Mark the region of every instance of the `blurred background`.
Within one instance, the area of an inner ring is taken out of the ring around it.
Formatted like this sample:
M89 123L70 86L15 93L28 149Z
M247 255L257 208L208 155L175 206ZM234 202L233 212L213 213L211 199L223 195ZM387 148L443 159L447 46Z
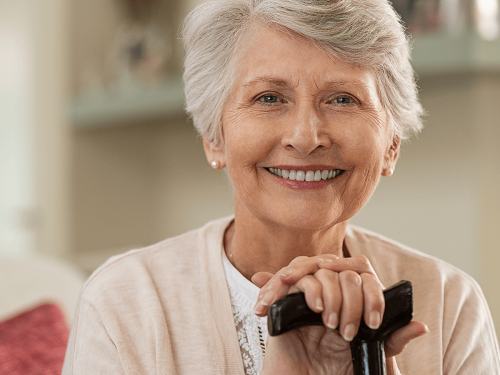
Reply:
M179 38L179 26L184 16L197 4L195 0L0 0L0 261L55 262L79 274L81 280L112 255L160 241L198 227L213 219L233 213L231 190L222 171L213 171L205 160L201 141L183 110L181 71L183 51ZM392 178L384 178L367 206L351 221L449 262L473 276L480 284L490 305L498 333L500 326L500 187L500 54L498 0L394 0L394 6L401 14L414 40L413 63L419 78L421 100L428 113L423 133L404 145L398 166ZM16 297L25 291L15 287L9 295L0 291L0 319L19 308ZM66 314L71 317L78 292L69 301ZM0 279L3 290L8 284L5 269ZM19 278L22 272L5 266Z

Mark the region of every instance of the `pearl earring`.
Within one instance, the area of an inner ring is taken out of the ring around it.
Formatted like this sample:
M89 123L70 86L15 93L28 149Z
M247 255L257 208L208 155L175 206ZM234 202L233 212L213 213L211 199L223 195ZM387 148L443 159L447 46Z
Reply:
M220 167L220 162L217 160L213 160L211 163L212 168L217 169L221 168Z
M394 172L394 169L392 168L390 168L389 172L389 176L392 176Z

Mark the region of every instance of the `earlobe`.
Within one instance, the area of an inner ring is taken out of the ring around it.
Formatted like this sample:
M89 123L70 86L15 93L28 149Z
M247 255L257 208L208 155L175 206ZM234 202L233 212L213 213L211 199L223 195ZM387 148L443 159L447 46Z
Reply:
M215 169L223 169L226 165L225 159L225 155L223 147L216 145L212 142L208 140L204 135L203 138L203 145L207 160L211 166Z
M384 166L382 170L382 176L391 176L394 172L395 167L398 159L401 142L400 136L395 135L393 138L392 143L387 151L384 161Z

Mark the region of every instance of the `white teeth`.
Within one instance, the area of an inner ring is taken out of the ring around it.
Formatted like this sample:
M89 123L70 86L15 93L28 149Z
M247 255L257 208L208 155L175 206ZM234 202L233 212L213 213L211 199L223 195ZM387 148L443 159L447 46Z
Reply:
M301 181L309 181L307 182L326 180L333 178L341 174L342 170L338 169L327 170L305 171L286 170L282 169L274 168L267 168L270 172L282 178L287 179Z
M317 170L314 175L314 181L320 181L321 179L321 171L319 170Z

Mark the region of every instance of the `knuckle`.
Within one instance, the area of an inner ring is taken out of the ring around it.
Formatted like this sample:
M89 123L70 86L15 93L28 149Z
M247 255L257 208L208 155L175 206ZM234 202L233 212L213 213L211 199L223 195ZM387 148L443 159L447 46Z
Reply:
M282 284L280 278L276 276L273 276L263 288L261 288L261 291L263 291L271 289L275 289L279 288Z
M309 259L307 256L299 256L295 258L290 262L290 265L293 265L298 263Z
M371 264L366 256L362 255L358 255L354 257L356 261L359 265L364 267L367 268L371 267Z
M339 276L337 272L327 269L318 269L320 270L316 271L315 276L319 279L330 283L334 283L338 282L339 278Z
M319 278L323 279L330 278L331 274L334 273L330 270L326 269L318 269L320 270L316 271L314 275Z
M357 273L353 271L348 270L346 271L341 272L341 275L340 275L343 281L359 286L362 284L362 280L361 276Z
M383 310L385 305L385 301L382 297L376 296L371 302L371 308L374 310Z
M291 268L290 265L288 266L286 266L282 268L275 274L271 280L278 276L279 275L286 273L286 271L290 269Z
M368 296L367 301L368 306L373 309L379 310L383 309L384 305L385 305L385 301L384 297L382 293L365 293L367 294L364 294Z
M315 278L311 276L304 276L300 281L306 291L313 292L315 292L322 289L322 286L320 282Z
M363 281L363 282L367 282L374 283L378 284L378 280L374 275L370 273L364 272L365 273L361 273L360 275Z

